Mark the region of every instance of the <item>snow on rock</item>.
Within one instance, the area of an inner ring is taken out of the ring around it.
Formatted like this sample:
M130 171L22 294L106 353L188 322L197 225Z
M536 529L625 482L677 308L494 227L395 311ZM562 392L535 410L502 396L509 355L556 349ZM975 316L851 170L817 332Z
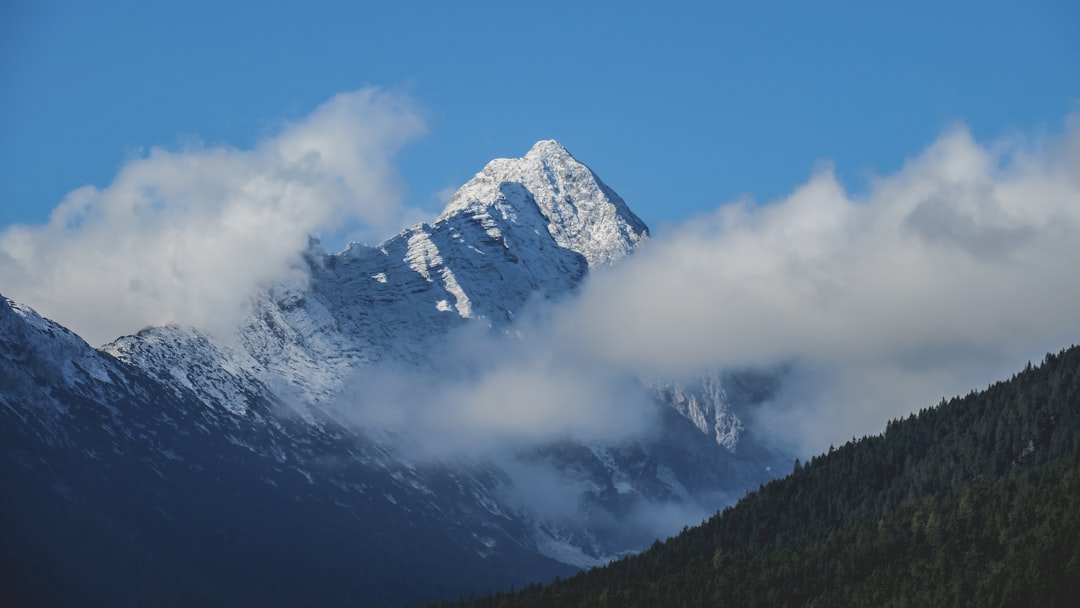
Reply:
M590 267L615 263L648 237L648 229L619 196L599 179L589 168L579 162L557 141L545 140L537 143L522 159L495 159L456 193L438 220L462 213L482 214L483 210L504 198L507 184L520 184L545 220L544 228L559 246L579 253L585 257Z
M688 386L678 382L657 380L651 382L652 390L659 400L669 405L688 419L703 433L715 439L716 443L734 454L744 428L743 423L728 402L723 381L719 374L707 374L695 385Z
M439 254L439 250L431 240L430 236L425 230L418 230L407 238L408 248L404 261L408 263L409 267L425 278L431 283L430 268L441 266L443 261Z
M223 408L233 414L240 415L246 413L249 401L257 397L270 398L272 392L259 376L265 374L258 364L245 353L219 346L207 336L191 328L171 326L144 329L135 336L126 336L104 346L100 350L149 372L159 378L170 378L176 385L193 391L206 406L213 408Z

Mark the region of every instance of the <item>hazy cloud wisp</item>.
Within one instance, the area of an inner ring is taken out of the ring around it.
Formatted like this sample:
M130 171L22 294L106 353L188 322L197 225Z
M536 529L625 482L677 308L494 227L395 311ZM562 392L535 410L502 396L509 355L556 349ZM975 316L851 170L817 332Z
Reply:
M333 408L356 424L402 430L421 439L422 456L439 458L451 454L478 455L520 451L566 439L614 444L649 434L657 414L655 406L639 383L620 369L593 359L583 359L546 338L547 327L524 322L511 334L494 334L479 323L453 331L444 344L445 350L433 354L436 368L423 370L386 364L357 370Z
M154 148L145 157L128 161L107 188L85 187L68 194L43 226L13 226L0 235L0 282L6 295L29 304L97 345L148 325L177 322L224 335L243 315L243 301L259 283L303 275L296 263L309 235L353 221L380 231L399 220L400 183L391 158L404 143L424 132L425 126L407 98L373 88L337 95L305 117L248 150L216 146L193 147L177 151Z

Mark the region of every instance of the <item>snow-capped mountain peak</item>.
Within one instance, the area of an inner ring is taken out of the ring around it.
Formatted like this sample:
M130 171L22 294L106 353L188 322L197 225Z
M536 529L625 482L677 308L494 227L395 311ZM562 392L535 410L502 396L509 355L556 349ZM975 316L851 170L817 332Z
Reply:
M234 335L222 342L191 327L152 327L94 350L73 333L0 296L0 475L14 490L0 505L0 537L21 539L28 555L55 545L48 565L83 583L70 586L70 599L110 585L120 604L145 604L175 588L178 604L206 603L206 598L245 597L248 603L326 604L363 596L373 605L413 602L566 574L646 546L666 530L673 508L691 520L757 485L789 461L762 444L741 423L745 409L769 398L771 375L721 374L685 385L659 379L646 383L656 402L656 427L643 436L615 440L530 442L481 456L419 456L435 438L424 414L461 399L459 385L475 380L500 353L480 352L475 366L459 353L494 345L475 336L512 336L533 310L572 295L594 268L615 263L647 239L647 227L611 189L556 141L545 139L520 158L494 160L460 189L436 222L418 224L375 246L356 244L330 255L313 239L303 253L303 273L249 294L249 313ZM128 597L130 565L137 562L149 581ZM92 532L86 545L72 547L68 531L78 525ZM253 572L280 582L280 590L251 584ZM421 587L409 572L443 572ZM179 548L148 557L147 547ZM43 582L33 562L25 570ZM626 378L628 392L643 388ZM372 576L342 576L360 570Z
M578 161L556 140L541 140L524 157L517 159L496 159L490 162L455 194L437 221L442 221L458 214L482 214L492 207L498 208L504 217L508 212L523 211L526 206L535 206L546 223L543 227L560 247L574 251L584 256L590 267L615 263L648 237L648 229L619 196L605 184L586 166Z

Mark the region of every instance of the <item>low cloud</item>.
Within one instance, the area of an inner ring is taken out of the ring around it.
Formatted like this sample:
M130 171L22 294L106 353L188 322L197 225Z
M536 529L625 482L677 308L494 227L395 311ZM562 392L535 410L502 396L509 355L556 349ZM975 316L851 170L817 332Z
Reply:
M404 143L424 132L424 125L408 98L371 88L336 96L306 116L248 150L217 146L199 146L173 151L157 148L124 164L111 184L101 189L89 185L67 195L43 226L12 226L0 235L0 283L6 296L25 302L97 345L146 326L173 322L196 326L225 336L242 317L244 300L259 283L304 278L297 256L307 245L309 235L353 225L355 235L398 228L400 183L391 158Z
M434 370L388 364L356 370L333 409L356 424L402 430L422 439L420 446L428 457L465 454L472 456L522 452L534 446L568 440L614 444L649 434L656 419L656 406L639 382L621 370L598 361L582 359L544 336L542 327L524 323L513 334L498 335L477 323L453 333L446 341L445 350L435 354Z
M533 524L558 537L543 549L581 566L601 563L621 551L642 548L658 536L670 535L688 522L701 520L706 510L693 503L634 494L624 497L625 504L610 505L602 498L606 488L604 465L599 461L590 463L589 446L623 446L652 438L660 423L660 407L634 377L594 359L583 359L541 333L550 327L532 322L527 312L511 334L496 334L479 322L459 329L430 354L435 363L421 370L406 364L385 364L356 370L330 410L346 423L366 430L384 429L405 441L400 456L419 462L483 461L496 467L506 476L498 494L508 508L528 515ZM583 546L582 551L561 543L570 537Z
M948 131L895 175L876 178L865 195L851 196L826 167L786 198L761 205L743 200L724 205L715 212L657 234L645 248L615 268L592 276L580 298L555 314L554 331L584 357L640 374L682 376L690 371L796 362L782 397L763 411L756 425L804 453L813 453L857 435L880 431L887 420L1007 376L1027 361L1080 340L1080 282L1075 279L1080 257L1080 119L1072 117L1063 136L1047 141L1010 140L980 146L963 127Z

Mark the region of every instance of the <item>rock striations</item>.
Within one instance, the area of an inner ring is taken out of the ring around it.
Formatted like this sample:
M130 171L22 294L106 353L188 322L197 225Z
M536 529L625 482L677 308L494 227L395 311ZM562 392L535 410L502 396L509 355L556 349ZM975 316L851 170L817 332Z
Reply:
M541 218L541 225L559 247L578 253L584 257L590 267L615 263L648 237L648 229L615 192L597 178L590 169L573 158L566 149L554 140L539 141L522 159L498 159L491 162L456 193L440 217L439 222L461 214L479 218L489 214L493 208L504 216L507 211L530 209L535 206Z

